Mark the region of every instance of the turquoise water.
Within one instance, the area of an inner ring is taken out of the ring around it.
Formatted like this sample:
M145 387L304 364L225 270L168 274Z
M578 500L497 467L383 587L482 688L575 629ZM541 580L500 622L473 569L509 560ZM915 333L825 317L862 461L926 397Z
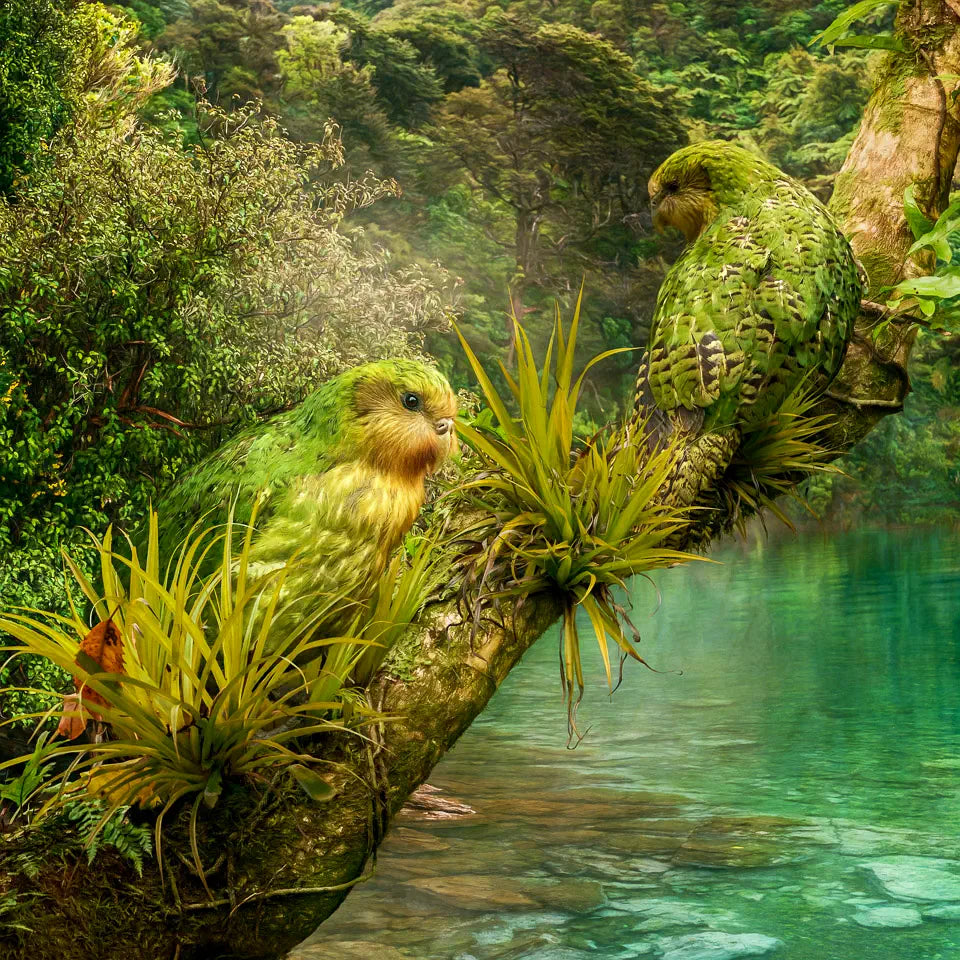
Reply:
M657 574L662 603L648 583L636 582L633 617L643 634L642 651L658 674L631 663L618 692L607 697L598 657L590 661L593 681L579 713L588 738L575 750L566 750L565 715L558 688L555 636L542 638L430 779L439 797L468 803L475 813L443 821L405 810L381 851L375 878L354 893L297 958L364 957L374 960L631 960L635 957L699 960L765 955L784 960L932 960L960 957L960 541L953 532L867 532L827 537L813 535L714 553L723 564L698 564Z

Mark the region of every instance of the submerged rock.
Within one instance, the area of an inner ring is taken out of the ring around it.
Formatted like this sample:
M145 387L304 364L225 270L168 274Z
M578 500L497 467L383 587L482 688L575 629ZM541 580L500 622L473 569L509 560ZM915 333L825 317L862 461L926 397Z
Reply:
M337 941L334 949L338 960L413 960L414 954L402 952L394 947L368 940L342 941ZM331 955L331 944L325 942L302 947L298 950L297 955L298 960L324 960Z
M912 856L893 856L880 861L870 861L859 865L870 872L886 893L895 899L914 901L960 901L960 863L950 860Z
M662 960L733 960L743 957L763 956L782 946L784 942L775 938L758 934L732 934L713 931L696 934L665 938L659 942L663 951Z
M766 867L805 860L809 855L803 844L797 843L793 835L795 829L804 825L802 821L778 817L755 816L751 817L713 817L699 823L671 857L671 861L678 865L723 868Z
M596 960L596 954L566 947L551 947L547 946L534 952L524 953L516 958L518 960Z
M638 921L634 927L636 931L655 932L675 927L694 927L707 925L708 918L697 904L667 901L628 901L622 905L632 908L630 912L640 915Z
M475 815L476 811L470 806L455 799L439 796L443 791L429 784L424 784L411 794L401 812L404 818L410 820L424 820L428 821L456 819Z
M960 904L940 904L936 906L924 909L922 912L924 919L947 920L960 920Z
M470 910L515 909L537 907L537 902L525 893L525 884L505 877L469 875L452 875L409 880L405 884L443 899L458 907Z
M398 827L392 831L389 838L390 848L391 853L406 853L423 851L440 852L450 850L450 843L428 833L405 827Z
M845 856L872 857L890 863L902 855L929 862L928 852L935 850L941 859L960 857L960 845L956 838L914 830L898 828L867 827L842 820L835 820L831 822L836 829L839 840L838 852Z
M895 906L881 906L877 907L860 907L852 919L861 926L869 928L886 928L891 929L915 927L921 925L922 919L920 912L916 908Z
M418 878L405 881L405 884L449 902L453 906L469 910L519 910L539 907L551 911L578 913L590 911L604 903L605 897L602 886L595 881L576 879L515 878L492 875L460 874Z
M622 950L615 956L614 960L638 960L642 957L646 957L652 954L655 950L653 943L642 942L625 944Z
M606 899L601 883L590 880L573 878L559 879L531 879L524 882L524 892L535 899L541 905L549 909L579 913L591 911L604 903Z

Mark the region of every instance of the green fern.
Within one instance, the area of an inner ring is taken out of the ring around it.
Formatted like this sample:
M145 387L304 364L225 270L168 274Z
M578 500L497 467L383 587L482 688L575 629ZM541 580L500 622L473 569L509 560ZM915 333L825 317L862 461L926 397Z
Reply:
M78 801L66 805L65 812L68 819L75 824L87 851L88 864L92 864L98 852L105 847L113 847L121 857L130 862L139 876L142 876L144 857L152 857L153 851L150 827L134 825L127 817L128 806L119 807L108 821L100 827L106 805L96 801Z

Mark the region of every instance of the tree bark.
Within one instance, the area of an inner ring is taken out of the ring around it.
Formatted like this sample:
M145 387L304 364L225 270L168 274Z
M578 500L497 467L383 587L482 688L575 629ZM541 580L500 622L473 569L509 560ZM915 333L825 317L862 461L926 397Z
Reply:
M913 239L903 211L905 189L915 183L917 203L934 218L947 206L960 143L960 104L955 96L960 58L960 5L954 0L904 0L897 16L897 33L912 52L889 55L879 72L876 88L865 110L860 130L838 176L830 206L868 275L869 301L882 301L881 288L929 271L930 261L906 258ZM869 309L862 314L842 368L831 389L823 411L834 415L835 423L825 443L832 449L847 450L866 435L883 416L900 411L910 383L905 369L918 327L902 323L889 324L876 340L872 334L880 315Z
M189 868L184 824L176 824L165 846L165 882L150 865L139 880L122 861L101 854L90 869L83 860L63 863L55 826L14 837L0 845L0 894L17 893L15 920L34 929L25 936L0 925L5 957L35 960L126 960L131 956L188 960L220 956L279 958L331 914L364 873L389 820L475 718L528 647L560 616L559 598L544 594L527 597L517 610L486 609L478 630L455 598L439 598L395 648L370 687L371 704L398 719L382 725L372 746L345 739L317 743L317 755L339 763L330 778L338 793L332 802L317 806L286 787L260 796L242 792L202 822L201 848L213 901ZM897 27L912 53L889 55L855 142L839 176L831 206L867 270L872 291L923 265L904 263L912 240L903 215L902 190L912 182L933 215L943 207L960 146L960 117L947 76L960 74L960 38L955 4L933 0L905 0ZM824 404L838 418L829 440L840 453L862 438L882 416L898 411L909 388L905 368L914 335L909 325L891 325L876 344L870 334L878 314L865 310L843 368ZM21 869L31 857L38 872Z

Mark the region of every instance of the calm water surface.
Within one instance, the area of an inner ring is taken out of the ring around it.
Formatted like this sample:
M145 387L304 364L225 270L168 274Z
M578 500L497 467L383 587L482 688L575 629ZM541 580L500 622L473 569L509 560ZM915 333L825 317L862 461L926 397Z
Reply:
M656 575L663 603L643 580L635 586L634 608L644 654L660 674L630 663L620 690L607 697L598 658L591 659L593 682L579 713L588 738L574 751L566 750L565 715L559 692L555 635L542 638L430 780L442 797L469 803L473 815L434 821L421 812L405 810L381 851L375 878L354 893L314 939L292 956L433 960L715 960L766 954L779 960L932 960L960 957L960 542L954 532L867 532L827 537L814 535L720 551L721 564L697 564Z

